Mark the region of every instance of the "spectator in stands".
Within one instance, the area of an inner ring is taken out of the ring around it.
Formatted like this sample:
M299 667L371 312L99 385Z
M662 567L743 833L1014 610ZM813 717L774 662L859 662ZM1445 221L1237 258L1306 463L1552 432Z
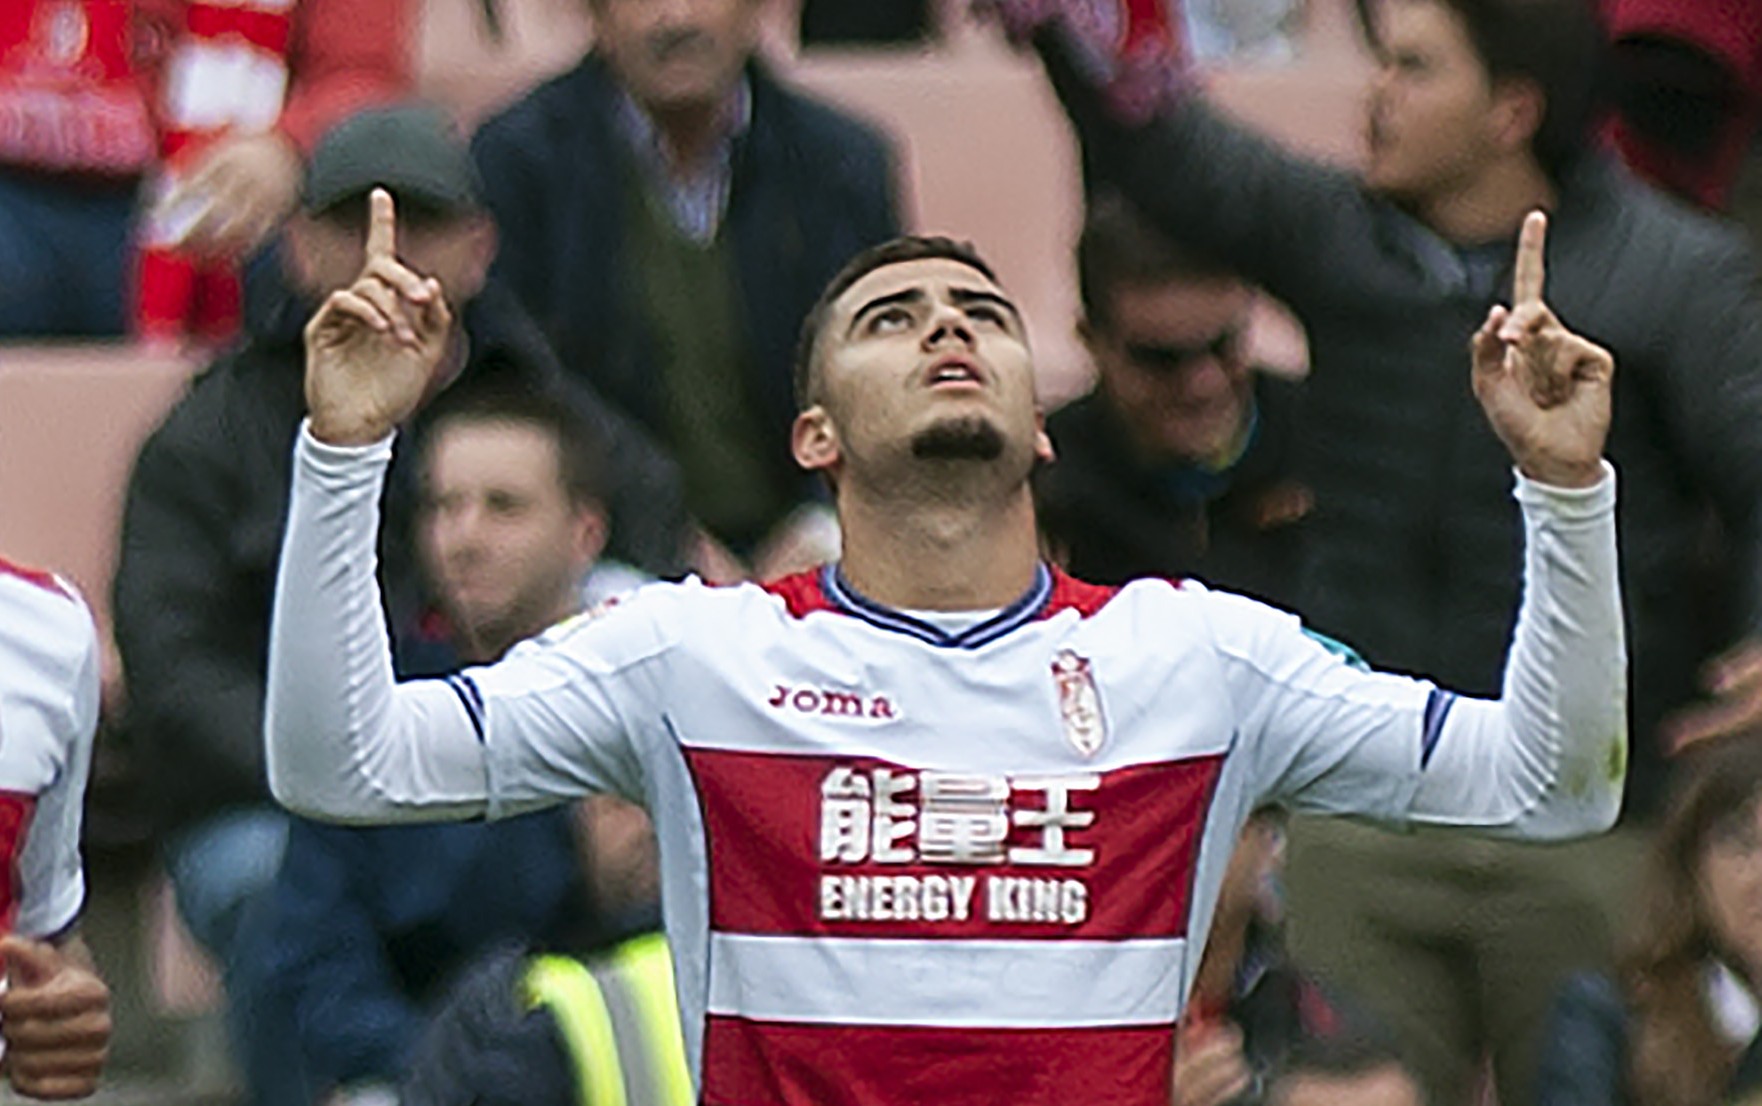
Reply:
M1620 368L1611 455L1623 472L1622 553L1634 662L1633 756L1624 833L1552 850L1312 821L1294 823L1290 883L1299 961L1351 987L1398 1032L1437 1102L1461 1101L1490 1049L1506 1106L1527 1103L1546 1008L1561 978L1610 956L1611 927L1665 781L1668 744L1741 726L1762 714L1762 661L1753 647L1713 670L1717 702L1664 723L1697 695L1702 662L1735 639L1755 640L1762 613L1762 315L1747 248L1734 231L1671 202L1589 148L1602 29L1584 0L1392 0L1384 6L1382 53L1368 102L1368 161L1359 175L1284 153L1216 112L1142 41L1125 61L1066 14L1048 16L1034 3L999 0L1016 31L1037 41L1081 136L1091 176L1120 188L1175 241L1226 260L1291 307L1308 330L1312 361L1298 469L1322 507L1310 521L1298 605L1317 627L1358 647L1373 663L1434 674L1442 684L1482 693L1498 687L1518 577L1508 566L1521 538L1507 483L1454 358L1490 305L1508 292L1510 243L1529 209L1550 208L1549 278L1558 311L1612 351ZM1704 568L1705 534L1716 517L1730 546L1719 574Z
M653 825L641 807L609 795L595 795L576 803L583 870L614 925L607 931L614 942L586 953L579 944L500 951L477 965L453 988L418 1046L410 1075L401 1091L400 1106L522 1106L603 1101L594 1089L607 1082L624 1088L624 1101L645 1106L689 1106L694 1101L673 988L670 957L659 922L659 872ZM603 1028L616 1045L609 1050L597 1046L585 1027Z
M15 0L0 6L0 288L0 336L121 336L132 323L126 292L135 263L131 242L140 185L164 154L176 181L146 219L146 239L199 256L241 257L263 241L294 205L302 159L327 127L361 105L396 95L408 85L411 0L307 0L254 7L194 0ZM194 268L169 256L151 253L138 282L140 323L159 330L187 318ZM244 88L231 78L245 71L232 63L240 36L261 56ZM218 304L220 322L231 322L231 301ZM230 277L216 288L231 297Z
M1346 1009L1289 961L1283 945L1281 892L1278 883L1283 858L1286 816L1270 806L1254 813L1244 827L1226 873L1191 997L1178 1032L1172 1106L1241 1106L1261 1102L1267 1081L1295 1051L1308 1043L1371 1031L1361 1017Z
M161 159L150 179L135 276L135 331L150 339L223 339L232 337L240 322L239 264L264 243L296 206L304 159L329 127L363 107L407 96L411 85L416 0L133 0L160 13L166 45L155 92Z
M288 822L268 797L261 733L269 608L287 500L292 444L304 409L301 325L321 296L352 283L365 249L367 191L383 183L402 204L401 257L439 280L459 310L458 378L517 381L565 394L609 447L607 493L613 555L655 573L678 572L685 540L684 514L674 470L641 434L565 375L523 312L485 279L495 243L494 224L480 207L468 154L438 113L401 105L364 114L334 129L321 144L306 174L303 209L284 231L283 250L294 290L269 325L209 368L144 445L129 484L115 592L116 632L130 687L130 724L143 750L152 796L164 816L165 858L182 916L197 940L220 958L230 978L250 959L235 939L243 916L260 902L280 860ZM424 602L408 539L416 499L412 469L401 459L385 503L389 529L380 560L394 630L409 639L420 626ZM229 978L234 1019L249 1017L243 979Z
M1645 879L1636 890L1644 911L1618 974L1576 977L1562 990L1545 1047L1536 1100L1539 1106L1690 1106L1741 1101L1762 1092L1762 1008L1756 999L1762 974L1762 917L1756 909L1762 854L1762 733L1691 753L1663 822Z
M1301 524L1311 505L1305 489L1289 476L1299 384L1254 370L1245 353L1253 290L1216 264L1172 244L1116 196L1093 200L1077 250L1077 266L1084 316L1079 329L1097 372L1096 390L1047 419L1058 459L1036 474L1039 514L1051 547L1077 577L1118 585L1138 576L1197 576L1209 584L1289 606L1295 583Z
M154 124L138 63L133 4L110 0L13 0L0 6L0 289L0 339L33 336L114 336L124 333L127 315L123 289L138 181L156 155Z
M490 207L501 219L505 240L495 268L542 325L567 367L640 421L671 449L683 470L690 512L717 542L748 562L765 562L767 549L790 543L780 529L814 493L814 486L791 462L788 437L794 413L790 369L797 330L822 286L849 256L898 232L892 149L872 130L780 83L754 55L762 0L590 0L596 23L596 47L580 66L546 84L480 129L473 143Z
M295 1036L279 1045L300 1057L306 1086L257 1085L254 1098L261 1104L366 1103L388 1094L401 1077L443 985L464 965L504 942L526 943L588 928L590 910L577 861L571 813L559 808L496 822L387 827L342 827L295 819L262 930L263 949L249 971L260 972L263 1001L286 1012L268 1022L291 1024ZM423 569L455 653L449 658L430 655L428 664L403 663L407 675L437 675L452 668L494 661L520 640L536 635L582 609L581 585L605 543L607 528L596 485L600 463L592 433L568 405L539 393L466 383L438 399L421 452L422 511L418 531Z
M1397 1053L1378 1040L1368 1037L1346 1037L1313 1042L1296 1051L1272 1086L1267 1099L1269 1106L1423 1106L1427 1102L1414 1078Z

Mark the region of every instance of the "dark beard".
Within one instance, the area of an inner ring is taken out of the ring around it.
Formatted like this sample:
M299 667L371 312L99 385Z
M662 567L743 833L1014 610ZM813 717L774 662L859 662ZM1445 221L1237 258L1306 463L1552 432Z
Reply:
M1002 456L1005 446L1003 434L988 420L974 415L941 421L925 428L913 437L910 443L913 457L922 460L951 461L993 461Z

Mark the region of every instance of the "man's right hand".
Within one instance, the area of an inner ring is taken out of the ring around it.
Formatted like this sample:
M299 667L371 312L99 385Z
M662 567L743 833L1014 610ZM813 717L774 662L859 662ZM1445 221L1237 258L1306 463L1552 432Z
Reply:
M392 197L383 188L371 193L365 265L352 286L331 294L305 329L306 363L305 391L313 436L331 445L362 445L383 439L417 410L445 356L451 337L452 316L438 280L423 278L400 263L396 256L396 225Z

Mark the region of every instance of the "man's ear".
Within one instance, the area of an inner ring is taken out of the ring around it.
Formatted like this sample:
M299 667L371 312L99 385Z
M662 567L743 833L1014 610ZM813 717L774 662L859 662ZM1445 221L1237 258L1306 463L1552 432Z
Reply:
M598 502L585 502L575 507L574 536L577 546L576 551L584 566L590 568L597 562L604 550L609 537L609 523L606 509Z
M1034 442L1034 452L1037 459L1042 463L1053 463L1056 459L1056 454L1054 446L1046 429L1045 411L1037 406L1035 413L1036 432Z
M284 222L280 238L280 252L283 265L294 288L309 293L318 287L320 280L316 267L311 236L314 228L311 217L297 209Z
M469 272L465 274L468 287L459 291L466 293L454 301L454 308L473 299L480 293L487 282L489 270L499 250L499 234L495 221L487 215L473 217L470 227L471 265Z
M1545 93L1540 84L1531 79L1514 77L1501 80L1494 86L1493 125L1493 138L1499 149L1508 152L1530 149L1545 119L1547 103Z
M799 466L810 472L825 472L833 469L841 462L841 451L836 428L823 406L816 404L798 414L792 426L791 445L794 458Z

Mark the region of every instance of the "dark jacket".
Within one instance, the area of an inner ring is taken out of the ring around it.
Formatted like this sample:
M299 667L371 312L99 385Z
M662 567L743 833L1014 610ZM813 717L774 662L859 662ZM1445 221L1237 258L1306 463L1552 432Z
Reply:
M300 325L308 312L290 300L275 323L209 367L144 444L128 487L114 590L115 633L130 686L128 731L143 768L145 790L167 828L187 824L228 806L268 803L261 729L270 607L287 506L293 441L305 409ZM585 390L564 377L537 331L510 298L491 288L465 309L464 324L472 346L465 374L501 373L567 391L609 442L611 554L662 574L676 571L684 542L684 509L676 471L648 440ZM388 479L379 563L394 630L416 620L423 604L410 534L416 500L411 447L400 444ZM421 437L421 416L402 442Z
M367 1079L393 1083L403 1076L418 1041L452 979L487 952L510 943L542 940L575 926L588 906L567 807L500 821L413 826L341 827L294 819L261 934L263 945L249 971L263 976L253 991L297 1036L289 1044L318 1089Z
M1543 1043L1534 1100L1535 1106L1630 1106L1633 1102L1628 1081L1630 1012L1616 982L1602 974L1583 974L1570 979L1560 990ZM1762 1038L1747 1048L1726 1090L1724 1101L1737 1102L1762 1090Z
M454 986L417 1045L399 1098L403 1106L574 1106L579 1101L574 1064L552 1012L546 1007L525 1008L519 996L530 962L526 949L510 947L480 961Z
M549 948L507 948L481 958L451 987L416 1046L400 1096L401 1106L571 1106L580 1101L576 1064L552 1010L543 1006L528 1008L521 997L533 952L555 952L584 957L659 930L658 910L652 908L634 910L583 944L581 934ZM615 1031L635 1027L622 1010L612 1010Z
M530 309L570 370L581 373L598 391L666 440L666 420L654 349L624 251L627 183L639 170L615 119L619 90L602 62L592 54L574 69L546 83L477 131L472 149L502 235L495 271ZM856 252L899 233L893 150L872 128L783 85L756 63L747 70L752 94L750 127L736 142L727 211L719 234L731 236L746 339L751 352L753 404L773 436L766 455L792 481L800 476L791 459L787 437L793 418L792 359L801 322L827 282Z
M1466 343L1495 301L1509 301L1513 240L1460 250L1344 172L1299 158L1223 119L1199 98L1189 97L1141 129L1114 124L1059 39L1043 35L1049 69L1082 136L1088 170L1120 188L1168 234L1227 262L1290 306L1307 329L1312 360L1298 469L1317 501L1297 601L1316 628L1350 642L1378 667L1421 673L1470 694L1496 694L1519 597L1522 528L1511 495L1510 461L1471 394ZM1620 538L1634 677L1634 754L1628 789L1630 814L1654 809L1666 771L1655 725L1695 695L1697 669L1710 651L1755 628L1762 557L1762 319L1747 249L1736 232L1673 202L1599 157L1588 157L1564 178L1548 238L1548 300L1565 323L1615 353L1616 416L1608 451L1621 471ZM1711 613L1705 595L1721 591L1702 557L1713 520L1723 527L1731 564L1744 566L1744 584Z
M1063 553L1068 571L1084 579L1114 586L1142 576L1195 577L1209 586L1240 592L1283 606L1291 606L1301 550L1302 520L1308 511L1306 490L1290 476L1290 455L1301 386L1260 372L1255 379L1255 420L1247 452L1227 471L1211 475L1188 465L1148 465L1135 452L1108 399L1098 391L1055 412L1046 421L1057 459L1036 473L1035 488L1040 523L1054 550Z

